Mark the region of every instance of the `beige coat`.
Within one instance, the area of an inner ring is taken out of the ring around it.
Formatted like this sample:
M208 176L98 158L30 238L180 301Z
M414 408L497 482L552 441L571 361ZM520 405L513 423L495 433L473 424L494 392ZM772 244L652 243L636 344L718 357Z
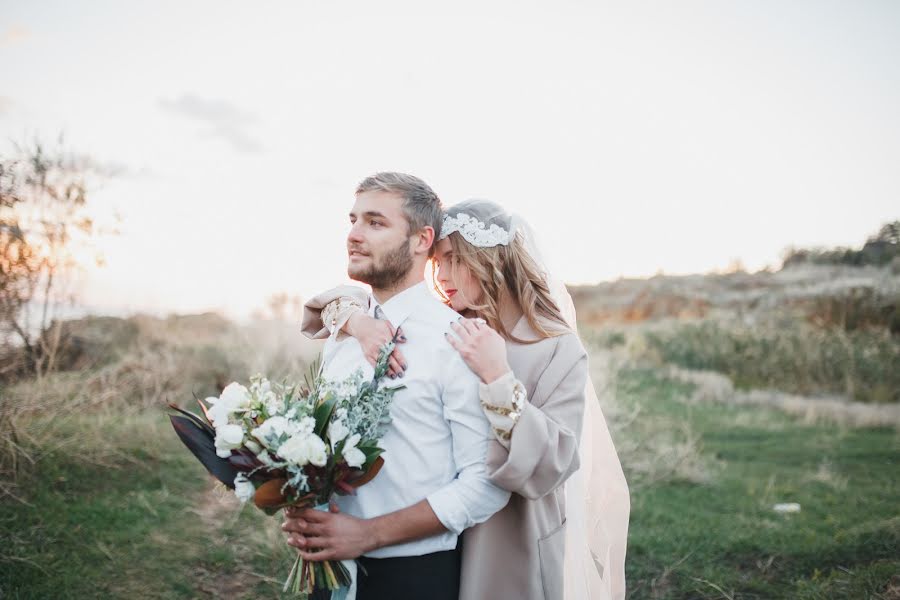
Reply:
M513 372L527 391L528 402L512 433L508 450L498 439L492 442L488 455L488 467L495 484L514 493L507 506L487 521L463 533L463 557L460 599L468 600L561 600L563 596L563 573L565 542L565 505L564 482L579 466L578 447L584 408L584 393L587 374L587 355L576 334L566 334L530 344L507 343L507 357ZM520 339L538 338L523 317L511 333ZM490 394L503 395L508 391L494 386L482 386L482 401L496 404Z
M465 600L558 600L563 599L563 573L565 542L565 505L564 482L579 466L578 447L584 408L584 394L587 375L587 354L576 334L571 333L530 344L507 343L507 358L514 374L526 389L528 400L508 442L492 441L487 460L494 484L514 492L508 505L485 522L464 532L460 599ZM343 286L318 295L305 305L302 329L309 337L325 337L330 334L320 318L323 307L340 296L352 298L365 305L368 297L358 288ZM512 386L508 378L498 385L482 386L482 400L491 404L504 404L503 399L512 394ZM524 316L511 331L519 339L538 339Z

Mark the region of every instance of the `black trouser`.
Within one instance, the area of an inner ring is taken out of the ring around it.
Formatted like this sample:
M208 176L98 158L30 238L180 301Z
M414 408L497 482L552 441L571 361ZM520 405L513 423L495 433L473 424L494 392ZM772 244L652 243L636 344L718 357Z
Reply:
M461 557L460 551L455 549L418 556L387 558L379 558L359 557L357 573L357 600L458 600ZM310 596L312 600L328 599L329 593Z

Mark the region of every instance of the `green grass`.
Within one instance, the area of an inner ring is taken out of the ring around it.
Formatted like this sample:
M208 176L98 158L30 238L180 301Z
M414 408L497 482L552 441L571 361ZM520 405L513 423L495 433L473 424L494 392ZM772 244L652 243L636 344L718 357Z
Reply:
M641 406L633 421L617 433L633 495L627 567L629 598L850 599L898 597L887 589L900 569L900 481L896 476L900 445L896 431L885 429L852 429L802 424L774 410L713 404L690 404L691 385L667 380L650 369L620 370L616 396L624 408ZM202 468L178 441L160 410L148 410L128 416L74 416L63 425L79 440L106 440L115 453L96 452L97 460L76 459L63 448L46 455L21 478L16 492L28 505L7 497L0 500L0 588L3 598L278 598L292 558L278 531L278 520L249 507L240 510L228 493L217 491ZM777 502L800 502L800 514L778 515L771 508ZM669 447L694 463L665 460ZM648 448L661 454L641 461Z
M619 374L618 396L625 405L640 405L642 411L627 433L638 437L658 434L661 428L688 425L698 441L699 453L712 474L707 484L692 483L675 478L643 484L641 474L625 470L633 484L631 524L627 565L630 598L883 598L892 576L900 572L900 480L896 476L900 453L897 432L888 429L846 430L824 426L805 426L772 411L682 402L689 396L689 386L664 379L651 370L631 369ZM798 502L803 507L799 514L779 515L771 509L778 502Z
M28 504L6 497L0 503L3 517L0 521L0 595L4 598L180 598L219 597L240 598L279 597L280 581L289 572L291 555L278 537L276 517L269 518L249 506L241 510L224 490L217 490L204 470L176 438L161 411L149 411L106 428L119 452L113 464L105 466L74 461L61 452L45 457L20 483L17 492ZM78 425L93 427L85 418Z

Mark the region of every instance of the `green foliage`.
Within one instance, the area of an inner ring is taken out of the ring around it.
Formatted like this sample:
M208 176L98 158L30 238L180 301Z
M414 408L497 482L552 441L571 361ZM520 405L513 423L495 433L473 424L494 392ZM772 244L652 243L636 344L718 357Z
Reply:
M895 258L900 257L900 221L893 221L882 226L878 233L870 237L861 249L843 248L789 248L785 253L783 261L783 267L809 263L814 264L830 264L855 266L874 265L884 265L892 262Z
M745 388L767 388L801 394L844 394L861 402L900 402L900 340L885 331L863 329L846 331L835 328L824 329L793 320L769 325L747 326L708 320L694 323L681 323L645 334L647 342L663 360L689 369L712 370L728 375L737 386Z

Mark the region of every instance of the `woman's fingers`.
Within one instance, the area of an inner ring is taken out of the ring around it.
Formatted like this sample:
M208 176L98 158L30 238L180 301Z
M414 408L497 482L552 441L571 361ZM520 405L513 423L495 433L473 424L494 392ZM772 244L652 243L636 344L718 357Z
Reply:
M393 355L389 358L388 367L388 373L391 378L402 377L403 371L404 371L400 363L399 363Z
M461 341L467 341L470 335L468 330L459 322L451 323L451 327L452 331L456 334Z
M459 323L470 335L474 335L477 333L478 329L473 319L468 319L462 318Z
M397 362L400 366L403 371L405 371L409 368L405 358L403 354L399 349L395 348L393 352L392 351L392 356Z

